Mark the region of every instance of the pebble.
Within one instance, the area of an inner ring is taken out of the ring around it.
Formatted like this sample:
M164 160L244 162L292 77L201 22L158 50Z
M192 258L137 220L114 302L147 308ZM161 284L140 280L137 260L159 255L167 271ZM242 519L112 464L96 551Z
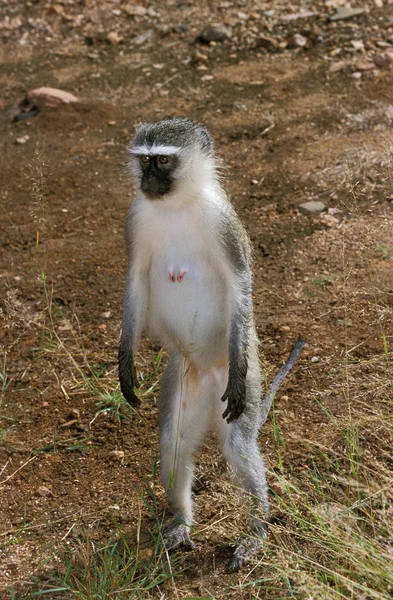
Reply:
M321 217L322 223L328 227L333 227L337 225L340 222L339 219L334 216L330 214L322 214Z
M353 40L352 39L351 44L356 51L363 51L366 49L362 40Z
M285 490L283 486L277 481L275 481L270 484L270 486L271 490L276 494L281 497L285 495Z
M221 42L225 40L230 38L232 34L231 30L223 24L217 24L213 26L209 26L203 30L197 39L205 43L216 42Z
M372 62L368 61L360 61L355 64L355 69L358 71L366 71L373 70L375 65Z
M318 213L324 210L325 210L325 204L320 201L309 201L299 205L299 210L303 212L310 213Z
M113 32L108 33L106 37L107 40L110 44L115 45L116 45L123 41L123 37L117 32L115 31L111 31Z
M312 363L314 363L319 362L320 358L319 356L314 356L310 359Z
M121 450L114 450L109 453L109 455L113 458L119 460L123 460L125 456L125 452Z
M53 492L47 487L45 486L41 486L36 490L35 495L36 495L40 497L48 497L53 496Z
M24 135L24 136L17 138L16 139L16 143L20 144L24 144L29 140L29 136L28 135Z
M143 45L153 34L153 30L149 30L144 33L138 36L134 41L136 45Z
M341 71L345 68L347 63L344 61L340 61L338 62L332 63L329 68L329 72L333 73Z
M128 15L133 16L145 16L147 13L147 9L141 5L137 5L135 6L131 4L127 4L123 9Z
M48 87L41 87L28 91L26 97L28 102L36 106L43 107L57 107L64 104L79 102L79 99L74 95L66 91L60 89Z
M172 27L172 31L175 33L188 33L190 30L190 26L187 24L180 24Z
M393 51L387 51L382 54L378 55L376 55L373 59L376 66L382 69L386 69L391 67L393 63Z
M279 44L278 40L272 37L268 36L261 36L256 39L255 46L257 48L263 48L268 50L272 50L278 48Z
M291 38L290 37L287 44L289 49L290 48L298 48L305 47L307 44L307 39L299 33L295 33Z
M348 19L358 16L364 13L364 9L358 8L353 8L349 6L339 6L341 7L336 7L336 13L330 17L330 21L336 21Z

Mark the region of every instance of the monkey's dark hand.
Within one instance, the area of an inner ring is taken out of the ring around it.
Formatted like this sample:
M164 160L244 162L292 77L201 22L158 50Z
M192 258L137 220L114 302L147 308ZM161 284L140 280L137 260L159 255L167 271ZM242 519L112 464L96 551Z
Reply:
M245 379L238 377L236 378L229 376L228 384L224 394L221 398L222 402L228 401L227 407L222 416L226 420L228 424L234 420L239 418L244 411L246 406L246 383Z
M135 408L139 408L141 404L140 400L134 392L134 388L139 386L138 385L135 366L133 360L133 355L128 352L124 352L120 347L119 356L119 377L121 390L124 397L129 404Z

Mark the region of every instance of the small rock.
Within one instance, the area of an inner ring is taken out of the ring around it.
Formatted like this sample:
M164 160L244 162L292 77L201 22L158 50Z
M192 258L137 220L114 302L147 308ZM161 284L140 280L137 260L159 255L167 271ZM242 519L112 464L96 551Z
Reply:
M301 212L310 213L318 213L324 210L325 210L325 204L320 201L309 201L299 205L299 209Z
M356 51L364 51L365 49L364 42L361 40L353 40L352 39L351 44Z
M314 356L311 358L311 362L314 363L319 362L320 358L319 356Z
M123 7L124 12L125 12L130 16L145 16L147 13L147 9L141 5L137 5L135 6L131 4L127 4L127 5Z
M153 30L149 30L144 33L140 35L134 40L135 44L136 44L139 46L143 45L147 40L152 37L153 33Z
M263 48L269 50L273 50L279 47L279 42L275 38L268 36L261 36L256 39L255 46L257 48Z
M53 492L47 487L45 486L41 486L36 490L35 495L36 495L40 497L49 497L53 496Z
M123 41L123 37L117 32L115 31L111 31L113 32L108 33L106 37L107 41L112 45L116 45L122 42Z
M16 143L20 144L24 144L29 140L29 136L28 135L24 135L24 136L17 138L16 139Z
M284 395L282 396L281 397L281 401L287 402L289 400L289 396L288 395Z
M172 27L172 31L175 33L188 33L190 30L190 26L187 24L180 24Z
M283 497L285 494L286 493L284 487L277 481L275 481L270 484L270 486L271 490L276 494L281 497Z
M214 79L214 76L212 75L206 74L201 77L201 81L210 81Z
M0 21L0 30L13 30L18 28L23 24L23 20L20 16L12 17L6 16L5 18Z
M358 8L353 8L349 6L341 6L336 8L336 13L330 17L330 21L336 21L348 19L358 16L364 13L364 9Z
M321 214L321 219L322 223L328 227L333 227L337 225L340 221L337 218L330 214L323 214L322 216Z
M125 456L125 452L121 450L114 450L109 453L109 454L111 457L117 460L123 460Z
M282 330L280 331L286 332L290 332L290 327L287 325L282 325L280 329Z
M352 73L352 77L355 79L360 79L362 76L362 72L358 71Z
M391 67L393 63L393 51L387 51L382 54L378 55L376 55L373 59L373 60L376 66L383 69L386 69Z
M244 111L247 107L248 106L244 103L240 101L237 100L233 102L233 108L238 111Z
M360 61L355 64L355 69L358 71L366 71L373 70L375 65L371 62L367 61Z
M77 408L73 408L68 412L67 417L69 419L79 419L80 417L80 412Z
M208 60L208 56L200 52L197 51L192 54L191 61L195 63L207 61Z
M222 24L216 24L216 25L205 28L198 37L197 40L204 43L217 42L221 42L225 40L230 38L233 32L229 28Z
M307 39L299 33L295 33L288 41L288 48L298 48L305 47L307 44Z
M282 16L281 20L285 22L288 22L296 20L303 18L308 18L316 15L318 14L312 11L305 10L299 12L287 14Z
M27 101L31 104L40 107L57 107L64 104L79 102L78 98L72 94L63 90L49 87L41 87L29 91L26 96Z
M72 419L67 421L61 424L60 425L61 428L67 428L71 427L77 423L78 421L77 417Z
M328 214L330 215L334 215L339 213L342 212L341 209L340 209L336 207L332 207L328 208Z
M345 68L347 63L344 61L340 61L338 62L332 63L329 68L329 72L333 73L341 71Z

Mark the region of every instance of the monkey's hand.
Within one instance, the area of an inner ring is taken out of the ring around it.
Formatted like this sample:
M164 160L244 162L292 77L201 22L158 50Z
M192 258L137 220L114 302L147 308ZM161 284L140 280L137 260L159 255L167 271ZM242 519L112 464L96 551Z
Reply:
M228 424L234 420L239 418L244 411L246 406L246 383L245 379L239 377L235 378L229 375L228 384L224 394L221 398L222 402L228 401L227 407L222 416L226 420Z
M133 360L133 356L125 353L120 348L119 355L119 374L120 386L123 396L130 405L138 409L141 404L141 401L134 392L134 388L139 386L138 385L135 366Z

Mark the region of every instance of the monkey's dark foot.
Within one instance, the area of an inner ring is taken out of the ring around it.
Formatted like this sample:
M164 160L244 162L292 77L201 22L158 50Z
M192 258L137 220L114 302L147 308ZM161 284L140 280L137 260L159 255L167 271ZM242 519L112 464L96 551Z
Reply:
M263 545L263 539L256 537L246 537L241 539L238 545L237 545L229 562L228 561L227 570L229 572L235 572L242 568L246 564L248 563L250 559L262 549Z
M192 550L196 547L190 538L190 528L186 525L175 520L165 529L163 536L164 545L167 550L174 550L181 546L188 551Z

